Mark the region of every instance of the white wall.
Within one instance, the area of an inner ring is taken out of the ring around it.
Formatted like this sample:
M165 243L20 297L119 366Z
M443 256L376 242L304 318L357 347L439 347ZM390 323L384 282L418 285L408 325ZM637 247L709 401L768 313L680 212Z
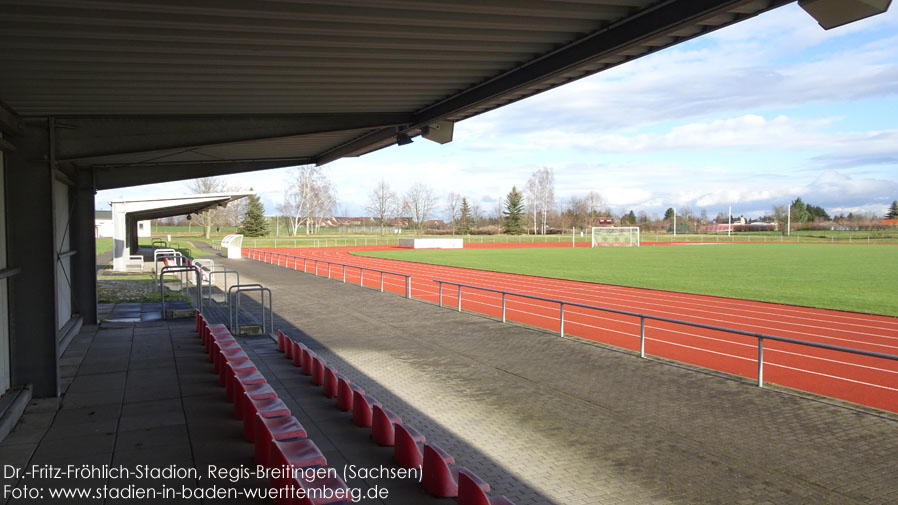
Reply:
M96 219L95 224L97 231L97 238L106 238L113 237L114 233L113 223L112 219ZM148 220L138 222L138 237L151 237L151 221Z

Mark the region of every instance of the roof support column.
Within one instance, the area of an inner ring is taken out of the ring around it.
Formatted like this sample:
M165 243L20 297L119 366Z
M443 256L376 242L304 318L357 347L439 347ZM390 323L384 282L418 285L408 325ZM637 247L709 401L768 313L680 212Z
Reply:
M16 151L5 156L5 168L8 188L13 189L7 192L8 227L8 257L10 266L21 268L21 272L11 279L9 294L10 316L10 341L13 384L32 384L34 397L58 396L58 379L56 305L56 249L54 241L54 209L53 186L55 180L50 161L48 126L44 124L27 124L23 137L16 138Z
M113 231L113 266L114 271L123 272L127 270L127 257L130 253L128 246L128 240L129 228L127 222L127 202L112 202L112 209Z
M95 204L95 194L92 171L88 169L79 171L76 178L76 187L73 195L75 199L72 220L72 248L78 250L78 254L72 257L73 296L78 302L79 310L85 324L97 324L97 307L96 258L95 235L96 231L94 210Z

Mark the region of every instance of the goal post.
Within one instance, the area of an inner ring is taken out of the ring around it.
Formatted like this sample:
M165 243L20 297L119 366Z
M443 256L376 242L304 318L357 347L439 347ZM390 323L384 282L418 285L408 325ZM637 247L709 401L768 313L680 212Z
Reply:
M592 247L605 246L640 246L640 231L639 227L609 227L592 227Z

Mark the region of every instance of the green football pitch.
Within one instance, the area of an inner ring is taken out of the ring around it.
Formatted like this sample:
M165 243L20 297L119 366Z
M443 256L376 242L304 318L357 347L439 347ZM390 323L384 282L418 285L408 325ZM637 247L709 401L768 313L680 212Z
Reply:
M367 251L356 253L367 256L529 275L783 303L898 316L898 245L770 244L738 244L734 245L702 245L578 248L508 248L496 249Z

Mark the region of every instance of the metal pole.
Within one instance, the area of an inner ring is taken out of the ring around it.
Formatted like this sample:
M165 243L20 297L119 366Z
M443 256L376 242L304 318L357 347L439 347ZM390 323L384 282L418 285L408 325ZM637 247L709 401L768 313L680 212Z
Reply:
M363 275L364 269L361 267L359 267L360 271L360 286L364 286Z
M791 236L791 203L787 208L787 236Z
M332 278L331 277L331 264L332 263L328 262L328 279Z
M461 309L461 285L458 285L458 295L457 293L458 301L458 310L460 313Z
M438 280L439 305L441 307L443 306L442 297L442 282Z
M384 274L382 270L380 273L380 291L383 292L384 290Z
M641 358L645 358L645 321L644 317L640 317L640 354Z
M346 267L345 263L342 267L343 281L343 283L346 283Z
M758 387L763 387L763 338L758 337Z
M505 323L506 321L506 294L504 291L502 294L502 322Z
M410 276L406 276L406 298L411 298L411 278Z
M564 337L564 303L560 303L560 336Z

